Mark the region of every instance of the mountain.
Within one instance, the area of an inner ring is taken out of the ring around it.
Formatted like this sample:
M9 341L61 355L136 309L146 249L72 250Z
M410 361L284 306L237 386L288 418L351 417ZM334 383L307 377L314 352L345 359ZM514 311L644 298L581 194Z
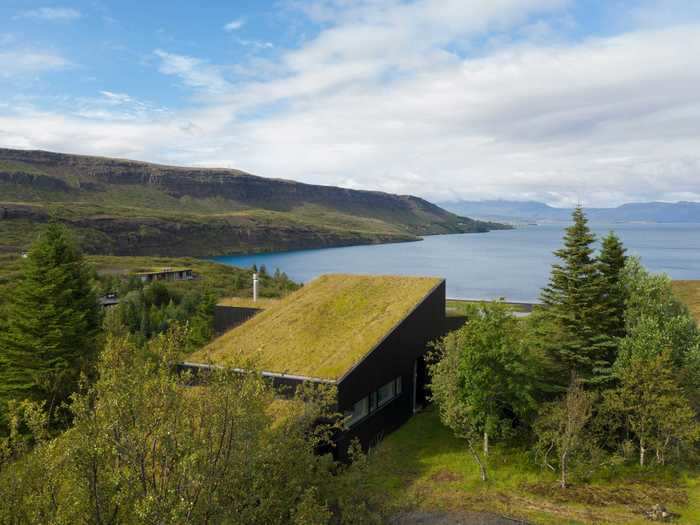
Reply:
M488 201L461 201L440 203L442 207L454 213L465 214L478 219L511 222L565 222L570 220L572 209L566 208L556 208L540 202L528 201L486 200ZM585 208L588 218L593 222L603 222L607 223L622 222L641 222L664 223L682 222L689 223L700 223L700 202L682 202L673 203L659 202L635 203L629 203L613 208Z
M306 184L292 181L259 177L238 170L174 167L127 160L24 150L0 149L0 251L17 251L27 247L38 225L53 218L72 226L86 252L97 254L195 256L414 240L429 234L481 232L504 226L461 217L417 197Z

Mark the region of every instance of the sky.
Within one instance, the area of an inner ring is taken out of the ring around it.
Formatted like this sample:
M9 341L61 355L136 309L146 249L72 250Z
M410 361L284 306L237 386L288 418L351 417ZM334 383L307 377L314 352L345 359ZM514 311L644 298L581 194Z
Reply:
M421 196L434 201L496 199L539 200L554 205L612 206L631 201L700 200L700 2L693 0L211 0L205 2L105 0L51 2L4 0L0 1L0 146L128 158L168 164L235 168L268 177Z

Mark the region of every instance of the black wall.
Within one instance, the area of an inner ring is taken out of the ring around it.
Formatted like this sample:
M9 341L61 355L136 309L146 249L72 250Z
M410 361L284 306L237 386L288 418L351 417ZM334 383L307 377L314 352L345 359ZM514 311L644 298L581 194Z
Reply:
M241 324L251 318L262 310L262 309L238 307L216 305L214 315L214 330L217 335L221 334Z
M372 446L408 420L413 415L414 389L414 364L418 359L418 404L425 401L423 390L426 378L424 362L422 358L428 349L428 343L444 335L446 329L445 320L446 290L444 280L368 355L338 381L338 408L340 412L350 411L355 403L400 375L402 379L402 393L348 430L336 436L335 453L342 457L351 441L357 437L364 449ZM217 306L215 313L215 329L219 333L240 324L258 313L259 309ZM283 377L269 377L276 390L283 396L291 396L302 381L295 378ZM181 365L182 370L192 368Z
M433 291L407 318L403 321L362 361L338 382L338 402L340 411L350 410L355 403L398 376L402 376L402 394L355 425L339 441L347 443L356 437L364 447L370 446L410 418L413 413L413 392L414 362L423 356L428 348L428 343L440 337L444 330L446 293L444 280ZM419 391L419 403L422 398Z

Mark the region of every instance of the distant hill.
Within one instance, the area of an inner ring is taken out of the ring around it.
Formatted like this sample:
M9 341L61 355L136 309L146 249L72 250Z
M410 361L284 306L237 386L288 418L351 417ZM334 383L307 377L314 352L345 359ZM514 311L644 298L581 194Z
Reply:
M412 240L428 234L481 232L504 226L461 217L417 197L306 184L291 181L259 177L238 170L174 167L127 160L24 150L0 149L0 251L18 251L28 246L38 225L52 217L71 226L88 252L98 254L196 256Z
M489 200L485 201L461 201L440 203L443 208L458 214L465 214L478 219L511 222L562 222L570 220L572 209L552 207L542 202L526 201ZM641 222L664 223L682 222L691 223L700 223L700 202L679 202L675 203L655 202L646 203L629 203L613 208L585 208L588 218L593 222L613 223L618 222Z

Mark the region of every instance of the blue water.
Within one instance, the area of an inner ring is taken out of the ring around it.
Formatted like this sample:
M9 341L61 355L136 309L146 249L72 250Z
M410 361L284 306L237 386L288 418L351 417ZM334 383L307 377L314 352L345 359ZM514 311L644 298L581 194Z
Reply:
M432 236L418 242L294 251L254 255L215 257L215 261L245 267L264 264L270 272L278 268L295 280L305 282L321 274L334 273L429 275L447 278L448 298L492 299L502 297L514 301L536 301L539 295L539 291L547 282L551 264L555 261L552 251L560 247L564 225L540 225L504 231L475 234ZM612 229L620 236L630 254L640 256L644 265L653 272L663 272L675 279L700 279L700 224L631 224L595 225L591 228L600 236Z

